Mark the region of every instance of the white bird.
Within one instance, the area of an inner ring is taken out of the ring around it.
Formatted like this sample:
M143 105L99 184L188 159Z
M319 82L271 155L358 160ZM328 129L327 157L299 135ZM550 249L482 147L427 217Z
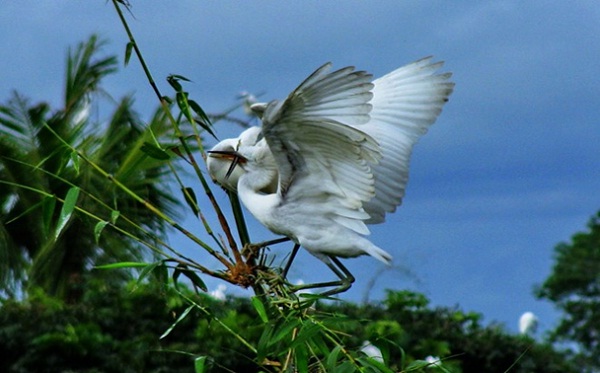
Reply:
M519 319L519 332L524 335L530 335L534 334L537 330L538 324L538 320L537 316L533 313L528 311L522 314Z
M360 351L364 353L367 356L381 363L384 363L384 361L382 353L380 349L372 344L370 341L366 340L367 341L363 341L363 343L360 349Z
M330 259L344 269L335 257L351 257L368 254L387 264L391 263L391 256L365 238L369 231L365 224L383 222L386 212L393 212L401 202L408 178L408 165L412 147L418 139L436 119L454 86L449 80L451 73L436 74L442 63L431 63L431 58L425 58L403 67L371 83L371 75L350 67L330 72L331 64L326 64L312 74L282 102L274 101L267 104L255 104L252 108L262 114L262 136L224 140L209 152L209 162L213 162L211 174L214 180L229 188L236 186L242 203L259 221L273 232L287 236L332 267ZM278 186L275 192L267 192L275 179Z

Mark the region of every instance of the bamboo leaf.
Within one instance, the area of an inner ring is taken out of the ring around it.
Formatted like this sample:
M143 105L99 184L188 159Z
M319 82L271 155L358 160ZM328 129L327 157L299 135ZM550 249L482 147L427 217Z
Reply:
M201 278L195 272L188 269L187 270L182 272L193 284L196 287L200 288L202 291L207 292L208 290L207 286Z
M56 202L56 198L53 196L46 196L42 201L42 213L43 233L45 238L49 237L51 231L52 221L52 216L53 218Z
M141 268L149 266L149 264L147 263L135 262L117 262L119 263L115 263L109 264L96 266L93 268L100 269L112 269L131 268Z
M191 311L194 307L194 305L192 305L187 308L186 309L168 329L158 338L162 339L169 335L179 322L181 322Z
M337 345L329 354L327 357L326 361L326 365L329 371L333 372L337 363L338 359L338 357L342 349L342 345Z
M161 160L168 160L170 157L168 153L162 149L155 145L148 142L144 142L140 149L143 152L149 156L154 159Z
M130 41L130 42L127 43L125 52L124 65L126 67L128 65L132 52L134 45L134 43Z
M196 373L203 373L205 372L207 367L206 366L207 357L205 356L200 356L194 360L194 368Z
M158 267L162 265L163 265L163 261L159 261L152 263L148 264L141 270L139 275L137 281L138 284L153 271Z
M111 216L110 221L112 224L116 224L116 222L118 218L120 215L120 211L116 210L114 210L111 212Z
M299 345L294 349L296 360L296 368L299 373L308 373L308 351L306 345L302 344L303 345Z
M95 225L94 230L95 241L98 245L100 236L105 227L108 223L107 221L100 221Z
M257 312L263 323L267 323L269 320L266 310L264 305L258 297L254 296L251 299L252 304Z
M70 156L73 167L75 169L76 175L79 175L80 169L80 159L78 153L77 155L77 151L73 151Z
M189 187L185 187L181 189L184 195L185 200L188 205L191 209L194 215L197 216L200 211L198 207L197 200L193 189Z
M54 240L58 239L58 238L66 226L70 219L75 208L79 193L79 187L73 187L69 189L64 200L63 206L59 215L57 225L55 229L54 236Z

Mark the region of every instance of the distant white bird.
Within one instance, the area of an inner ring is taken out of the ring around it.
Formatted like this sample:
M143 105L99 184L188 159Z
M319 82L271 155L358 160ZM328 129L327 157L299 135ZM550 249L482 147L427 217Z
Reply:
M361 351L366 355L371 358L379 362L384 363L384 361L382 353L380 349L372 344L371 342L367 340L368 341L364 341L361 347L360 351Z
M426 362L430 364L431 367L439 367L443 364L442 363L439 357L428 355L425 359Z
M351 257L368 254L389 265L392 257L362 236L370 233L365 224L383 222L386 212L393 212L401 202L408 178L408 165L412 147L418 139L436 119L454 86L449 80L451 73L436 74L442 63L431 63L431 58L425 58L403 67L371 83L371 75L350 67L330 72L331 64L326 64L312 74L282 102L274 101L267 104L255 104L252 108L261 114L263 123L261 136L224 140L209 152L209 169L214 180L231 189L235 184L243 204L259 221L273 232L287 236L329 265L340 278L345 277L331 265L333 260L347 277L352 277L335 257ZM278 189L274 193L267 192L275 180Z
M535 314L531 312L525 312L520 316L519 321L519 332L524 335L534 335L537 330L539 320Z

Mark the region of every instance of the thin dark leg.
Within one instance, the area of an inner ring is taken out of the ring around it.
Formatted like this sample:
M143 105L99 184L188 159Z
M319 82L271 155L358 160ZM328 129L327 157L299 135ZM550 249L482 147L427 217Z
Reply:
M349 289L355 280L354 276L350 272L339 260L339 259L333 256L327 256L331 260L324 262L340 280L320 283L302 285L294 286L294 291L306 289L327 287L336 286L332 289L319 294L323 296L329 296L341 293Z
M287 274L296 255L299 250L300 246L299 244L295 244L290 255L290 257L287 262L285 267L282 273L282 277L285 279L287 278Z

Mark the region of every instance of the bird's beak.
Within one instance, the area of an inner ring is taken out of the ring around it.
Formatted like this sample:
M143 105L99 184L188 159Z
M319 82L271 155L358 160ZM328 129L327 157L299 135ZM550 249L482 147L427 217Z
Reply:
M213 150L207 152L211 157L231 160L232 162L226 174L225 178L228 179L233 172L235 168L238 164L243 164L248 160L236 151L225 151Z

